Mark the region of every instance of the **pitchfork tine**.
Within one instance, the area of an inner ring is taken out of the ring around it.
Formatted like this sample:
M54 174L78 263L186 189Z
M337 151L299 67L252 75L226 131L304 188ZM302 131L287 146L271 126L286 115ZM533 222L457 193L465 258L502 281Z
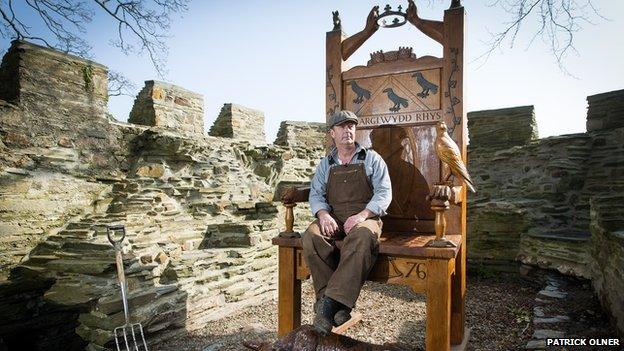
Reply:
M129 351L130 351L130 348L128 342L127 334L126 330L126 326L124 326L123 329L123 334L126 347L126 350Z
M130 330L131 332L134 345L136 351L140 351L138 345L136 337L134 330L134 324L131 324L130 326Z
M117 328L115 328L114 331L115 338L115 342L117 350L117 351L121 351L120 347L119 346L119 341L117 333Z
M141 339L142 337L143 346L145 349L145 351L147 351L147 345L144 337L144 333L142 327L142 326L139 322L138 326L140 331Z

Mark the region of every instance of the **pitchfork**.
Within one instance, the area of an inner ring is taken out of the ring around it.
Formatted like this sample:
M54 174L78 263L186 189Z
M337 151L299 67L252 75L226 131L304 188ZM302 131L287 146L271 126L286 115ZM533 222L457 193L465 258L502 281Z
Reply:
M123 305L124 310L125 324L114 329L115 340L117 351L121 351L125 344L125 351L148 351L143 331L143 326L139 323L130 323L128 303L127 300L127 284L125 278L122 255L122 242L125 237L125 227L122 225L112 225L107 227L107 235L108 239L115 249L116 255L116 260L117 272L120 286ZM116 241L112 235L116 232L121 233L121 237ZM138 341L136 334L141 335ZM128 333L130 333L131 339L129 338Z

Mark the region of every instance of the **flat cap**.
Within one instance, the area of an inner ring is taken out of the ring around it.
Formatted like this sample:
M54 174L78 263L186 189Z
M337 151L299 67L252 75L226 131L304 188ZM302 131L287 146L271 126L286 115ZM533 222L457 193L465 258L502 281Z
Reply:
M358 119L356 115L352 112L347 110L343 110L336 112L330 116L329 122L328 125L328 129L331 129L333 126L341 124L348 121L352 121L353 122L357 125L358 123Z

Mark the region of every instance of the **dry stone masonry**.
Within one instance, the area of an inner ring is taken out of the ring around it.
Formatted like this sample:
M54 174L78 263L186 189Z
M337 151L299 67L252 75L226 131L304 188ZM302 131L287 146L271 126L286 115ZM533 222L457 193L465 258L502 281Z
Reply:
M203 98L201 95L171 84L152 80L145 82L145 86L139 93L136 98L128 120L131 123L148 126L159 126L170 130L174 130L181 134L203 134L204 130L204 126L203 119L204 115L203 106Z
M470 145L483 147L484 146L493 148L497 146L505 148L518 145L524 145L533 140L538 140L538 133L534 110L534 106L522 106L518 107L492 110L478 111L469 113Z
M149 81L137 98L131 119L144 125L118 123L106 115L106 91L84 89L89 79L106 88L106 67L22 42L15 42L6 57L0 71L8 79L2 80L3 101L0 106L1 170L0 216L2 220L0 274L0 315L0 337L5 346L36 350L73 349L100 350L111 345L113 328L124 323L115 271L114 253L105 236L106 224L124 223L128 232L123 252L133 320L142 322L151 342L188 330L201 328L205 322L275 297L277 269L276 251L270 242L283 224L283 217L273 200L275 186L281 181L307 182L323 152L322 141L307 148L265 144L256 146L248 140L203 135L202 97L170 84ZM94 67L89 77L81 75L84 67ZM237 105L236 111L254 111ZM55 64L41 69L49 60Z
M294 121L283 121L280 125L275 142L276 145L282 145L302 149L306 149L313 145L318 145L320 140L324 140L327 133L327 128L325 124L326 123Z
M538 139L532 109L525 107L468 113L470 143L468 150L469 168L479 192L468 199L468 257L473 263L483 261L508 266L511 261L517 260L526 264L555 269L563 273L589 278L607 311L611 314L618 329L624 332L624 302L619 294L624 288L624 167L624 89L588 97L588 132Z
M621 115L624 115L624 95L619 91L613 91L587 97L588 104L587 127L588 132L618 128L624 127L624 120Z
M0 68L0 283L0 345L36 350L102 350L111 346L113 328L124 323L116 276L114 252L105 234L107 224L123 223L128 231L123 252L133 321L142 322L151 343L179 333L204 327L205 322L220 318L242 308L276 297L276 251L270 241L284 225L277 187L308 182L324 152L326 132L324 123L283 121L274 144L265 143L264 113L235 104L225 104L208 135L204 133L202 96L168 83L148 80L136 99L128 124L115 121L107 113L107 67L17 40L5 55ZM624 131L622 111L624 90L589 97L588 133L538 139L532 106L469 114L470 137L469 166L479 192L469 198L469 258L509 266L515 261L557 269L563 272L590 278L606 309L611 313L618 328L624 331L624 308L619 294L624 290L624 207ZM308 205L299 204L294 212L299 231L311 220Z
M249 108L236 104L230 103L226 103L222 108L220 113L210 130L209 134L213 136L231 138L241 140L245 140L253 144L266 144L266 140L264 130L264 113L258 110Z

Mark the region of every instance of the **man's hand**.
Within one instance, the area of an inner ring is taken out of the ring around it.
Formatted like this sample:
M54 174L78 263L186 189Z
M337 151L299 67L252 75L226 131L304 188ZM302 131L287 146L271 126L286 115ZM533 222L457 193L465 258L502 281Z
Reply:
M338 231L338 226L336 222L332 216L325 210L319 210L317 216L319 221L319 225L322 235L329 237L333 237Z
M346 234L350 234L349 233L357 224L361 223L374 214L370 211L371 210L365 209L364 210L356 214L351 216L345 221L344 226L344 230Z

